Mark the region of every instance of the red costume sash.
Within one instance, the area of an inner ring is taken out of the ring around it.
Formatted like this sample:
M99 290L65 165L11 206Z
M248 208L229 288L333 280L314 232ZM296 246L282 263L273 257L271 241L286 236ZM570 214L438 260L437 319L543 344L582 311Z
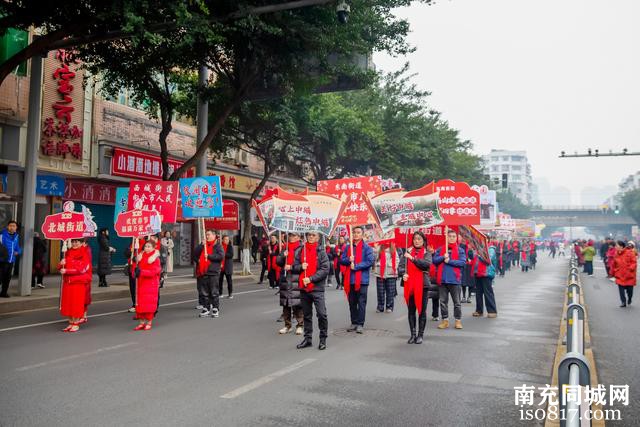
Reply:
M440 248L440 255L444 257L447 253L448 249L452 249L451 250L450 260L455 260L459 259L458 246L457 244L449 244ZM442 279L445 263L444 261L437 266L437 284L442 284ZM460 277L460 271L454 267L454 271L459 281Z
M224 272L224 268L226 259L228 244L226 244L222 243L223 250L224 254L224 256L221 262L221 272Z
M381 245L380 250L380 277L383 278L385 273L386 265L386 245ZM395 251L392 251L389 245L391 260L392 258L392 269L395 276L397 271L396 262L396 255Z
M344 287L345 293L348 297L350 291L351 285L350 281L351 277L351 269L350 265L346 267L345 274ZM355 251L354 264L359 264L362 260L363 242L362 240L355 245ZM354 285L356 291L359 291L361 286L361 271L355 271L355 281ZM347 258L350 258L353 244L348 246L347 253Z
M210 262L208 258L208 255L212 254L216 242L215 240L211 242L207 241L206 243L206 247L203 247L203 250L200 255L198 265L198 276L204 276L209 268Z
M407 263L407 273L409 277L408 280L404 284L404 297L407 304L408 304L411 297L413 296L418 313L421 313L423 308L422 305L423 287L424 283L423 271L416 266L412 260ZM424 245L421 249L411 248L411 255L415 258L424 259L425 250Z
M307 292L312 292L314 288L314 284L315 283L311 282L305 286L303 282L304 278L310 278L316 273L317 269L317 247L318 243L306 243L302 249L303 253L301 255L301 261L307 263L307 269L300 274L299 279L299 288Z

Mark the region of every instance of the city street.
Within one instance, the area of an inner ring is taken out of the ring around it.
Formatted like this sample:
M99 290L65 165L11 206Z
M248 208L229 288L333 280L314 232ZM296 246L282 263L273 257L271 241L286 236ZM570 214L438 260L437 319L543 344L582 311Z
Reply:
M474 304L463 304L463 330L438 331L430 320L424 345L409 345L405 303L399 295L394 314L375 314L375 289L370 289L365 335L347 334L348 312L343 292L326 288L330 332L327 351L317 351L317 331L313 348L296 350L300 336L278 336L280 308L272 291L256 285L239 285L235 300L222 299L220 319L198 319L193 291L186 291L164 296L152 332L132 332L135 322L122 310L128 306L126 299L93 304L88 324L77 334L61 334L62 324L55 308L0 318L0 381L2 425L62 426L111 425L443 425L515 425L520 423L518 409L514 404L514 385L543 385L550 381L565 287L567 260L550 260L543 254L536 270L527 274L514 270L495 284L499 318L471 318Z

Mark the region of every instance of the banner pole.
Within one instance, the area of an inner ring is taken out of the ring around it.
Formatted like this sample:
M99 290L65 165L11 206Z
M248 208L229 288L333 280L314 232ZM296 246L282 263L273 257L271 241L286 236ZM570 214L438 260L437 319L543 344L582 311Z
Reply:
M63 308L62 307L62 294L64 279L64 275L61 275L61 282L59 294L59 309ZM66 253L68 249L68 243L69 239L65 240L63 240L62 251L62 260L66 259L65 258ZM66 268L66 261L65 264L64 268Z
M409 234L411 230L412 229L407 229L407 231L405 235L405 249L407 253L409 250L408 239L409 241ZM409 271L408 270L408 260L406 256L405 257L405 272Z

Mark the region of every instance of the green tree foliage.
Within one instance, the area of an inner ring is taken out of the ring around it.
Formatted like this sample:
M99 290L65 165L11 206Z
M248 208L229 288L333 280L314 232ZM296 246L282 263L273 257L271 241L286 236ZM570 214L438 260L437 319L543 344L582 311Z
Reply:
M512 218L526 219L531 217L531 208L523 203L514 195L510 191L506 191L497 191L497 200L499 207L500 211L504 213L510 214Z
M622 199L623 210L630 215L636 223L640 224L640 189L637 189L626 192L623 196Z

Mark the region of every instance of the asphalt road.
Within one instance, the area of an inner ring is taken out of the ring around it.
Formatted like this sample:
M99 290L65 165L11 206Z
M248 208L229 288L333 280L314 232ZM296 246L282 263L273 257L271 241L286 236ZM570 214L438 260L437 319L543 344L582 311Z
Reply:
M619 308L620 302L617 285L606 279L606 275L602 262L595 260L594 277L588 277L582 274L582 285L584 290L592 342L592 347L598 371L599 382L607 387L607 397L610 390L610 385L629 385L629 405L625 406L618 403L609 408L620 409L622 421L618 421L618 425L640 425L640 419L640 378L637 374L637 370L640 363L640 335L637 330L640 320L640 295L634 296L633 304L625 308Z
M363 336L346 332L348 309L343 293L328 287L327 296L330 334L326 352L315 347L297 351L298 335L278 336L280 307L272 291L253 285L239 285L235 300L223 300L220 319L199 319L194 308L195 295L191 291L162 296L160 312L151 332L134 332L132 316L124 311L127 299L97 303L91 306L89 323L77 334L61 334L62 325L55 310L44 310L0 318L0 426L104 426L143 425L168 426L326 425L373 426L494 426L537 425L519 421L519 408L514 405L514 386L546 384L550 381L561 313L567 261L541 258L537 271L525 274L515 270L495 283L499 315L498 319L472 318L473 304L463 304L463 330L438 331L430 320L423 345L409 345L405 303L401 297L397 297L395 313L375 314L375 289L370 289L367 322Z

